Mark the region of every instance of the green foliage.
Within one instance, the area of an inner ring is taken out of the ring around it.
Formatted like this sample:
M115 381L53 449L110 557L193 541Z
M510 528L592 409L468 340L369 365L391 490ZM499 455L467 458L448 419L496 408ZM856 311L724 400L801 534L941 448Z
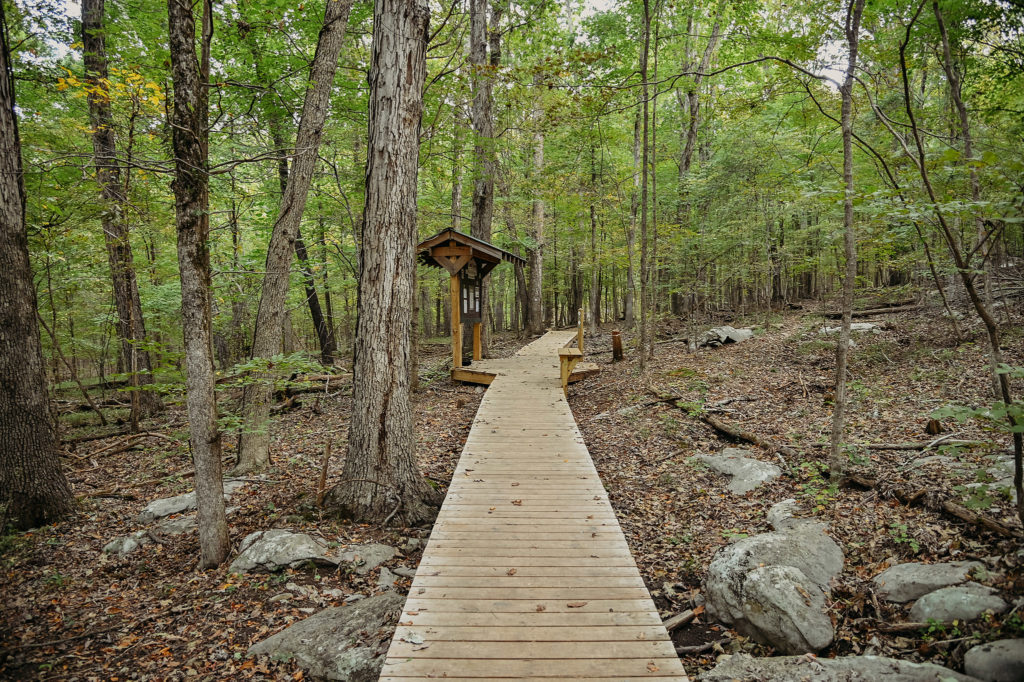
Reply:
M1024 402L1018 399L1008 404L1001 400L995 401L988 405L979 407L951 404L938 409L931 414L934 419L952 418L960 422L966 422L972 420L979 420L987 426L997 431L1009 433L1024 433ZM1011 379L1017 379L1024 378L1024 367L1015 367L1004 364L997 367L997 372ZM1011 419L1015 424L1011 426Z
M906 544L911 550L913 554L917 554L920 550L920 546L914 537L909 534L907 524L894 521L890 523L889 534L896 544Z

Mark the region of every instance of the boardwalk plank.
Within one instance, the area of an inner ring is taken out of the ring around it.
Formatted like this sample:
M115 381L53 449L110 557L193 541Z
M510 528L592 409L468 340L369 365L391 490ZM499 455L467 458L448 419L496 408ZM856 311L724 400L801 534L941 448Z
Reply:
M686 682L687 678L645 586L559 384L558 349L576 337L573 332L551 332L532 343L511 359L474 363L473 367L497 374L482 401L412 585L380 679L394 682L442 677L450 680L539 679L639 679Z

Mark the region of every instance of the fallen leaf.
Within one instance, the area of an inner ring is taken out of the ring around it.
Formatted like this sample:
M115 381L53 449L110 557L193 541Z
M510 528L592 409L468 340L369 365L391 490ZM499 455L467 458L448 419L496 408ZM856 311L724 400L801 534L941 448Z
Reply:
M568 602L566 607L573 608L580 608L587 605L588 601L575 601L573 602Z
M516 499L511 501L511 505L512 504L516 506L522 506L522 500L520 499Z
M507 575L512 576L516 574L518 569L514 568L509 568L507 571Z
M647 669L651 672L655 672L659 671L659 667L652 662L648 662Z
M538 604L536 607L536 612L542 612L546 610L546 606L542 604Z

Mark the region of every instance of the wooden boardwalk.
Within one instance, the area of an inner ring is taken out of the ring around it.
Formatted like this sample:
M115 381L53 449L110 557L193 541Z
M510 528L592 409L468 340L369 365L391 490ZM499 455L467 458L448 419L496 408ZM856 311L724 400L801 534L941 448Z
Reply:
M576 337L575 332L551 332L522 349L514 358L473 364L497 373L481 404L411 588L379 679L392 682L431 678L454 680L513 679L633 679L686 681L685 674L637 568L560 386L558 349Z

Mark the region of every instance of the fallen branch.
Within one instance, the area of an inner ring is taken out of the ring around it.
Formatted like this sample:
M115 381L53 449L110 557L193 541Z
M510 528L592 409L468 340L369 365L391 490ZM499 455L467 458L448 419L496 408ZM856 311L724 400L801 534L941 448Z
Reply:
M860 318L891 313L904 312L916 310L920 307L915 303L910 304L894 305L861 310L852 311L852 318ZM823 316L829 319L841 319L843 312L830 311L824 313Z
M764 437L708 414L702 414L701 419L706 423L721 432L733 437L765 448L771 451L779 453L787 457L800 458L799 452L785 445L778 444Z
M986 514L974 512L959 504L944 499L932 500L922 490L912 491L895 487L886 490L902 503L910 505L920 502L927 508L933 511L941 511L968 523L982 527L990 531L1005 537L1016 538L1021 534ZM878 481L854 474L846 475L846 481L866 489L878 489Z
M872 450L893 451L901 451L928 450L939 442L945 441L945 445L952 445L966 447L974 447L992 444L986 441L958 440L938 439L936 441L913 443L890 443L858 444L848 444L852 447L864 448ZM829 443L812 443L810 447L829 447Z
M699 614L694 610L689 610L675 615L664 621L663 625L667 631L670 634L681 627L693 621Z
M728 643L731 638L726 637L698 645L682 646L675 647L676 655L696 654L703 653L721 645Z

